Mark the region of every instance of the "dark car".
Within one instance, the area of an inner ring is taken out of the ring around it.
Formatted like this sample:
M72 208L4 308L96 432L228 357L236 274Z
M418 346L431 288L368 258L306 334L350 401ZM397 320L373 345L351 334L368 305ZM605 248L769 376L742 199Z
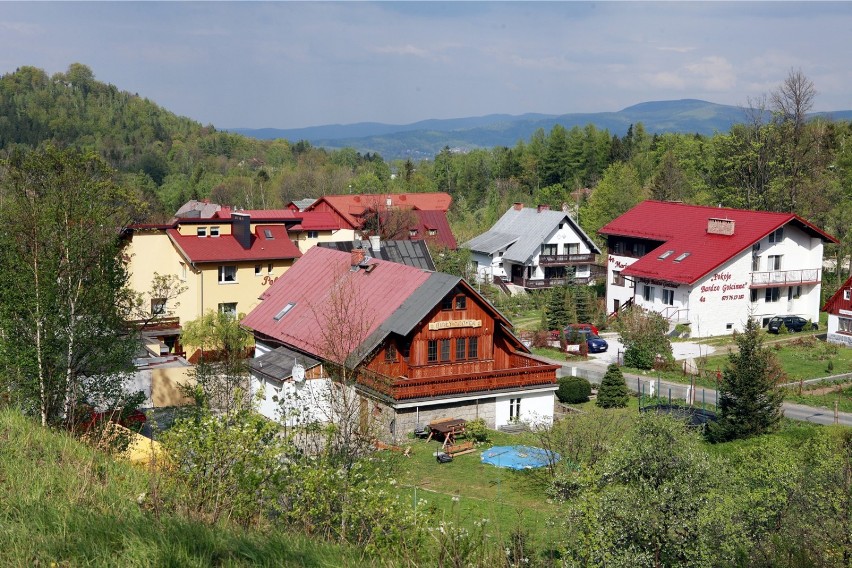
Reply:
M770 333L779 333L782 322L789 332L800 332L809 326L814 330L818 329L818 323L810 323L807 319L797 316L788 315L786 316L776 316L770 319L767 325L767 331Z
M608 344L605 340L601 338L595 333L590 330L578 329L571 329L565 334L569 345L576 345L585 340L589 353L600 353L608 351Z

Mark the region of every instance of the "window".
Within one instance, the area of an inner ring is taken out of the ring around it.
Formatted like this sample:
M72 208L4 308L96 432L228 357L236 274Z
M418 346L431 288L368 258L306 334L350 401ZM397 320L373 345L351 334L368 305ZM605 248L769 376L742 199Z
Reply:
M264 235L266 239L270 240L274 240L274 236L273 235L271 229L264 229Z
M509 417L510 421L516 421L520 420L520 406L521 398L515 398L509 400Z
M767 269L771 271L776 271L781 269L782 261L782 255L768 255L768 262Z
M756 255L754 255L752 261L752 272L756 272L760 270L760 257Z
M564 245L566 254L579 254L579 243L567 243Z
M295 306L295 302L290 302L284 306L274 317L274 321L279 321Z
M778 302L780 298L780 288L765 288L765 302Z
M843 299L848 301L848 300L852 299L852 290L846 288L843 292Z
M410 237L416 237L418 233L417 229L410 229L409 234Z
M455 309L458 310L462 310L466 309L466 297L464 296L457 296L455 299Z
M255 276L260 276L262 272L262 265L259 264L254 266L254 272Z
M433 362L437 361L437 340L428 340L427 359L428 362Z
M442 362L446 362L450 361L450 339L440 339L440 357Z
M758 298L758 290L756 289L752 289L750 293L750 301L753 302L757 302Z
M237 317L237 305L236 301L231 303L218 303L218 312L233 318Z
M428 233L430 236L436 236L438 231L436 230L438 229L430 229L429 228Z
M796 286L794 287L792 286L788 288L788 301L793 301L791 300L800 298L801 294L801 286Z
M197 236L200 237L206 237L207 235L207 228L205 227L198 227L197 230Z
M613 271L613 285L623 287L625 283L624 281L624 277L622 276L621 271Z
M626 250L626 246L624 242L623 241L619 241L614 243L613 248L613 252L616 254L624 254Z
M151 298L151 313L153 316L162 315L166 314L166 298Z
M273 264L271 263L270 262L267 266L267 274L272 274L273 272Z
M667 289L663 288L662 294L663 304L668 305L673 305L674 301L674 290Z
M691 253L689 252L684 252L676 257L673 262L680 262L687 258Z
M454 309L453 308L453 296L446 296L442 301L442 307L441 309L445 311Z
M180 279L184 281L187 279L187 265L181 261L180 266Z
M314 239L318 238L318 231L314 230L310 230L308 231L307 232L307 238Z
M455 358L457 361L464 360L466 357L467 351L466 338L456 338L456 353Z
M768 242L771 243L779 243L783 241L783 227L776 230L769 235Z
M541 244L541 254L546 255L558 255L558 244Z
M235 283L237 280L237 267L234 265L223 265L219 267L219 283Z
M219 237L220 235L220 227L216 226L214 227L210 227L210 236L213 237Z
M660 255L659 254L658 260L663 260L667 258L672 254L674 253L674 250L669 249L671 250L667 250Z
M634 243L632 249L634 256L639 257L644 256L646 252L646 247L644 243Z
M727 323L726 326L726 330L732 330L733 328L733 323Z
M838 330L839 332L852 334L852 319L848 318L838 318Z
M478 359L478 337L470 337L468 341L468 359Z
M654 301L654 297L655 293L654 287L650 286L646 284L647 285L643 285L643 297L644 301L649 302Z
M391 343L392 344L388 344L385 353L385 361L390 363L397 362L397 350L395 345Z

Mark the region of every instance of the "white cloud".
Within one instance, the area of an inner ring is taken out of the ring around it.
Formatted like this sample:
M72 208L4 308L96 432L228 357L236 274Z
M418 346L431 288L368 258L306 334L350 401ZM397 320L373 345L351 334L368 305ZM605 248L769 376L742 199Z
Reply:
M723 91L731 89L736 85L736 75L732 66L725 58L716 56L711 56L704 58L697 62L684 66L687 71L697 78L699 85L706 89L716 91Z
M664 71L651 74L647 74L643 77L648 86L655 88L675 89L680 90L684 89L686 86L686 81L676 73Z

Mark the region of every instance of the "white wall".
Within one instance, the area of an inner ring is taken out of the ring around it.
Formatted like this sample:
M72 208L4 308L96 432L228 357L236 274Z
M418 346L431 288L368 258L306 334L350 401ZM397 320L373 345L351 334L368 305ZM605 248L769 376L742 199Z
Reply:
M614 272L623 270L635 262L637 259L631 257L609 254L607 262L606 313L614 312L614 300L619 300L619 305L622 305L634 296L634 285L632 279L624 280L624 286L616 286L614 283Z
M532 424L552 423L555 397L553 390L547 392L517 393L496 397L495 412L495 427L499 427L510 423L510 400L520 398L520 421Z
M327 423L330 415L329 408L330 386L329 379L308 379L299 383L290 380L283 382L253 375L251 377L251 392L258 412L270 419L292 426L314 422Z

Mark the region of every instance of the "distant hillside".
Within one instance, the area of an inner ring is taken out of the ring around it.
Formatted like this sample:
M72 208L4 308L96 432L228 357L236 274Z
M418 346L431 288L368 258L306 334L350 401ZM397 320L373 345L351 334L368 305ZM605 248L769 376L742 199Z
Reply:
M379 152L385 159L406 158L418 159L432 157L446 146L461 149L490 148L496 146L515 146L519 140L527 140L539 128L549 131L557 123L569 129L593 124L599 129L607 129L612 134L623 136L631 124L642 122L647 131L654 133L678 132L708 135L729 130L732 125L744 121L744 108L693 99L682 100L646 102L631 106L617 112L577 113L558 115L533 114L515 115L490 115L479 117L439 120L428 120L406 125L392 125L376 123L361 123L349 125L330 125L297 129L231 129L229 131L261 139L283 138L291 141L305 140L316 146L331 148L353 147L362 152ZM852 116L852 110L817 114L837 119L849 120Z

